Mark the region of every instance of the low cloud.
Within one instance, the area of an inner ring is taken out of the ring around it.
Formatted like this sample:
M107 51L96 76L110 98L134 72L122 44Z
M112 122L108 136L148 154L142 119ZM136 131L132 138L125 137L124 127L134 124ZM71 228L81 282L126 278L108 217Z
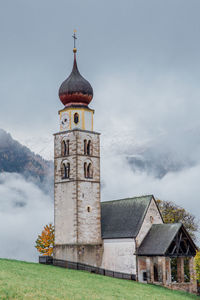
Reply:
M197 220L200 220L200 213L199 209L200 197L200 187L199 182L200 164L174 172L168 172L163 178L157 178L151 174L138 170L133 171L131 166L125 156L119 155L112 156L112 155L103 156L101 169L102 175L102 191L101 195L102 201L112 200L129 197L152 194L157 198L167 201L172 201L178 205L183 207L197 218ZM200 242L200 236L198 233L198 242Z
M96 119L97 131L102 132L101 139L101 161L102 201L148 194L152 194L163 200L172 201L188 210L198 218L200 218L199 202L200 188L199 182L200 166L200 124L198 114L200 110L200 89L188 83L188 79L180 74L169 74L153 78L148 78L138 74L127 74L126 78L115 74L101 83L105 90L97 87L96 111ZM103 111L103 119L99 112Z
M200 94L199 88L187 84L187 78L171 75L152 79L141 77L137 74L128 74L124 78L122 73L119 77L113 76L99 80L101 87L96 82L96 90L94 100L92 104L96 111L95 118L95 130L101 132L101 176L102 190L101 197L102 201L147 194L151 194L163 200L172 201L186 209L200 219L199 203L200 187L199 183L200 165L200 125L199 118L200 104L199 100ZM41 230L42 226L53 219L53 200L33 184L27 182L21 177L6 174L6 182L0 185L0 199L2 199L3 191L6 187L4 194L8 196L8 200L3 201L2 209L7 209L1 219L10 218L9 224L5 239L8 243L8 249L12 249L12 240L14 236L14 245L24 245L24 238L20 236L12 235L12 225L26 236L30 251L30 257L38 257L33 247L37 235ZM49 158L53 159L53 139L40 135L36 140L32 138L30 146L32 150ZM26 255L27 251L20 248L18 258L29 259ZM19 193L9 185L11 177L15 188L20 183L21 189ZM15 199L19 197L19 204L15 204L9 199ZM28 198L27 205L23 206L24 198ZM33 209L26 209L33 204ZM15 227L13 223L20 224ZM32 236L27 233L32 231ZM29 145L29 141L24 144Z
M49 195L46 194L33 183L25 180L21 175L13 173L0 173L0 241L1 239L0 257L5 258L18 259L30 261L38 261L38 253L34 247L35 241L39 233L41 233L43 226L50 222L53 222L53 202Z

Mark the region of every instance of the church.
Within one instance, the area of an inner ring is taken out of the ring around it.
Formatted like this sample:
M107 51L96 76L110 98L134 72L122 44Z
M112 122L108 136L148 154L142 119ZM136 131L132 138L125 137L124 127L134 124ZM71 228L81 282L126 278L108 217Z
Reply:
M60 131L54 134L54 208L55 242L53 258L53 264L59 266L81 270L85 270L95 273L120 278L135 280L145 283L159 284L172 289L184 290L195 293L197 289L194 268L194 257L197 249L189 234L181 223L173 224L165 224L153 195L148 195L123 199L101 202L100 159L100 133L93 131L94 110L89 107L93 97L93 89L89 82L81 76L77 66L77 50L74 44L74 58L72 71L68 78L61 84L59 91L59 97L64 107L59 111ZM74 43L76 38L74 33Z

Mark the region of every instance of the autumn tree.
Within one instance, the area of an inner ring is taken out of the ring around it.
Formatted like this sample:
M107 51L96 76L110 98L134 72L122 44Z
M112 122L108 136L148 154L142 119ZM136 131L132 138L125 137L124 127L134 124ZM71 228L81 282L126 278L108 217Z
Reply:
M180 222L184 225L186 229L194 240L196 239L195 234L197 233L198 229L198 223L195 217L195 216L188 212L183 208L177 205L172 202L167 201L157 200L157 203L165 223L176 223Z
M50 256L53 254L54 238L54 226L51 224L44 226L44 228L40 236L39 234L37 239L35 247L38 251L41 254L45 256Z

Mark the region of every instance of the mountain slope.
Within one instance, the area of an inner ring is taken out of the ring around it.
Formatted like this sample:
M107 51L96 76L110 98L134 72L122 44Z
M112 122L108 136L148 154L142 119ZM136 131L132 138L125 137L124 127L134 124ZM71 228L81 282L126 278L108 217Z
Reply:
M11 135L2 129L0 129L0 172L18 173L22 175L27 179L33 181L43 189L44 189L48 192L52 192L53 174L53 162L51 161L44 160L41 156L34 154L31 150L26 147L22 145L17 141L12 138Z

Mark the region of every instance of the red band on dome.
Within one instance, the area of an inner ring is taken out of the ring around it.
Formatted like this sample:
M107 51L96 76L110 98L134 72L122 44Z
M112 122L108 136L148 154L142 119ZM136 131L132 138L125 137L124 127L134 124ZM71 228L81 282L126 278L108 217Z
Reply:
M61 101L65 106L73 104L81 103L87 106L91 101L92 99L92 95L87 95L86 93L86 95L81 93L67 94L64 93L59 95Z

